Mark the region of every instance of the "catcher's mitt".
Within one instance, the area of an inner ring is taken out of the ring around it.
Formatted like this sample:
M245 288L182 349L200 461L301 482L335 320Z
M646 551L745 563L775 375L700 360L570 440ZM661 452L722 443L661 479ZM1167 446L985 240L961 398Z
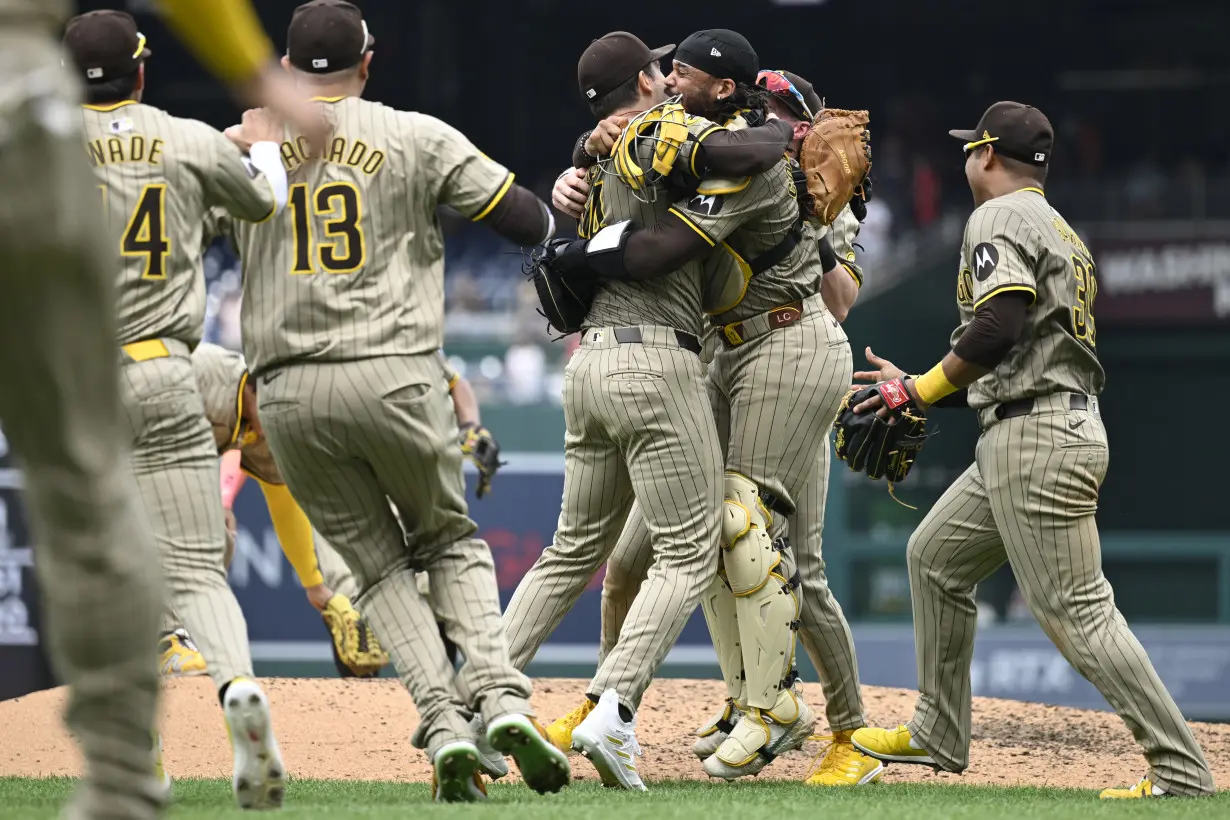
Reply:
M850 110L825 108L815 119L811 130L804 139L800 151L799 160L807 177L807 187L814 200L814 215L825 225L830 224L841 209L845 207L862 187L871 166L870 133L868 129L869 113L865 110Z
M872 479L886 478L890 484L903 481L909 473L916 456L926 439L926 418L916 405L900 379L895 379L846 394L833 426L836 432L835 450L838 458L846 462L851 470L865 473ZM874 410L855 414L853 408L874 395L878 395L889 412L888 418L881 418Z
M483 426L469 425L461 430L460 443L463 455L470 459L478 470L480 476L476 490L477 497L481 499L490 489L491 481L498 469L506 463L499 460L500 447L490 432Z
M583 249L579 254L563 254L571 246L584 244L574 240L556 239L547 244L533 249L523 267L523 271L533 282L541 305L540 312L556 332L566 335L580 332L597 290L596 280L588 276L567 276L582 264L584 259Z
M331 635L334 661L340 677L374 678L389 660L367 622L354 608L346 595L335 594L327 603L322 613L322 618Z

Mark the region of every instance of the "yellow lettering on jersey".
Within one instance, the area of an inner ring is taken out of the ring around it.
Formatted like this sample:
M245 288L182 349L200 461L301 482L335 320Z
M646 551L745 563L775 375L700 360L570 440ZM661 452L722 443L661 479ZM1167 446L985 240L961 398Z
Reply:
M344 161L343 157L346 144L346 140L341 137L335 137L332 141L326 161L331 163L342 164Z
M957 299L959 304L964 305L972 304L974 300L973 295L973 275L971 270L967 268L963 268L960 272L958 277L957 292Z
M107 140L108 158L108 163L121 163L125 161L122 141L117 137L112 137Z
M310 146L305 136L298 136L295 141L298 153L303 161L307 161L311 156L311 151Z
M106 157L103 148L103 143L101 138L94 140L87 145L89 156L92 163L96 168L106 163Z
M129 159L133 162L138 162L144 159L146 151L146 147L145 138L140 135L134 135L130 141Z
M160 164L160 156L165 142L160 138L154 138L151 143L148 162L155 165Z

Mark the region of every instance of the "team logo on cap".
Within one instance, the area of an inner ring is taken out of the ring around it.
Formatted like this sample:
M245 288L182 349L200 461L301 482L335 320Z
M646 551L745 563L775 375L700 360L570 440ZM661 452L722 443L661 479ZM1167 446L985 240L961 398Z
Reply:
M989 243L981 243L974 248L973 261L975 278L980 282L984 281L991 276L995 270L999 260L999 254L995 247Z
M721 57L722 53L715 47L711 47L710 56L717 57Z

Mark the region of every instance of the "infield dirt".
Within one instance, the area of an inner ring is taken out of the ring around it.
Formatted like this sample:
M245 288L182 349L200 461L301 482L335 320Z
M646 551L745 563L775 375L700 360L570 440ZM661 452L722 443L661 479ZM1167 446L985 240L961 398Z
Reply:
M963 775L935 774L928 767L891 765L884 782L916 781L1091 788L1134 783L1148 768L1125 726L1114 714L975 697L971 766ZM274 709L275 728L291 777L347 780L428 781L431 774L425 756L408 742L418 718L408 695L396 680L263 679ZM637 737L645 753L638 766L646 780L704 779L705 773L691 752L694 729L704 722L724 691L718 681L663 679L651 685L639 713ZM168 680L163 703L164 762L173 777L230 777L231 756L216 696L207 677ZM0 751L0 776L77 775L81 760L60 720L65 693L58 689L0 703L0 723L10 741ZM536 681L533 704L544 724L572 709L583 695L583 680L544 679ZM865 686L866 707L871 725L892 726L910 718L914 692ZM1230 786L1230 725L1192 724L1220 787ZM762 773L762 779L799 779L805 776L821 744L812 740L803 750L782 757ZM822 717L823 700L818 684L804 684L804 696ZM583 758L573 757L574 778L596 780L595 771ZM816 732L825 731L823 717Z

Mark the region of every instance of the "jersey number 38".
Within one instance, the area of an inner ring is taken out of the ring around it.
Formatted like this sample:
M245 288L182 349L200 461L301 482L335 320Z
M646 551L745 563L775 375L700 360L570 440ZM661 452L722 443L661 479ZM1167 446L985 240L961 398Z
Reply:
M1074 253L1071 258L1076 285L1075 301L1071 308L1073 332L1077 339L1092 348L1096 347L1096 327L1093 310L1098 288L1094 262Z

